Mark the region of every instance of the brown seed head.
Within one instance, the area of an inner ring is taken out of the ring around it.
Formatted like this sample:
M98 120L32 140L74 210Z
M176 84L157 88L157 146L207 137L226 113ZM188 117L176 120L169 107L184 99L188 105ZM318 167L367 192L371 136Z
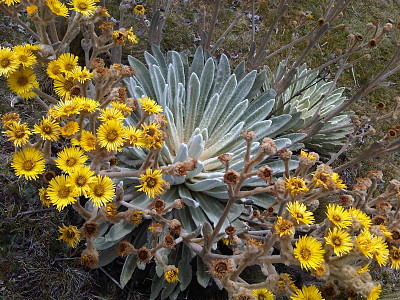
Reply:
M380 214L385 215L392 209L392 206L390 202L386 201L381 201L376 204L376 208Z
M240 175L239 173L234 170L228 170L224 175L224 182L229 185L236 184L239 179Z
M320 26L324 25L325 21L325 19L323 18L319 18L318 21L318 25Z
M387 230L391 233L391 238L388 239L389 242L395 244L400 244L400 229L396 228L391 228Z
M103 59L98 57L93 59L92 59L89 64L90 68L93 69L100 67L104 67L105 65L105 63Z
M263 166L258 169L257 176L262 179L266 181L270 181L272 178L273 171L270 167L265 165L266 166Z
M88 238L92 238L97 237L97 236L99 232L99 226L97 223L89 221L88 221L84 223L81 229L81 232L82 236Z
M160 199L161 198L155 198L152 202L150 206L150 208L156 209L157 213L162 213L164 210L166 206L166 205L165 201Z
M292 151L287 148L284 148L278 151L278 155L281 159L285 161L286 160L290 160L292 155Z
M339 205L347 207L352 205L354 202L354 198L350 195L340 195L338 202Z
M372 222L375 225L386 225L388 222L388 218L385 216L381 215L377 215L373 217Z
M181 209L185 208L185 205L182 199L176 199L173 204L175 209Z
M56 178L56 173L53 171L47 171L42 174L43 181L46 183L49 183L55 176Z
M209 272L213 274L215 278L221 279L225 278L229 273L233 272L233 267L229 259L219 259L211 262L211 264Z
M230 225L225 228L225 233L228 235L232 235L236 233L236 228L232 225Z
M356 41L360 42L363 41L363 37L360 33L356 33L355 36Z
M178 235L180 234L182 229L182 225L180 221L176 219L173 219L168 222L168 225L170 229L174 234Z
M387 137L391 139L396 138L397 136L397 131L392 129L390 129L387 133Z
M331 282L324 284L321 288L321 292L322 296L329 300L334 299L336 299L337 294L338 296L339 291L336 285Z
M147 264L150 260L152 256L152 255L149 249L145 247L141 247L143 248L138 249L136 254L137 260L138 261Z
M160 223L152 223L148 228L148 229L153 235L158 236L162 233L164 226Z
M98 253L96 249L90 249L86 248L81 254L80 263L89 267L92 268L98 265L99 260L98 259Z
M116 253L119 257L124 257L129 255L133 253L135 253L135 249L133 245L127 241L121 241L116 245L115 249Z
M253 210L252 214L252 218L260 218L261 214L259 210Z
M175 249L175 240L173 236L169 233L167 233L164 238L164 239L163 243L164 247L171 249Z
M377 45L377 43L375 39L371 39L368 43L369 48L375 48Z
M275 142L270 138L264 138L260 146L261 151L267 155L272 155L276 153L277 152L277 148Z

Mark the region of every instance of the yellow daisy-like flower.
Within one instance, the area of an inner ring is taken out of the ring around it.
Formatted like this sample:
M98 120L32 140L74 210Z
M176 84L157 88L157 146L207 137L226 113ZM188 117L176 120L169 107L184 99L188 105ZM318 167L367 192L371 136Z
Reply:
M81 83L83 83L89 80L93 77L93 73L92 73L85 67L82 68L81 66L75 66L71 72L71 75L73 78Z
M26 123L14 122L13 123L7 125L8 130L4 132L7 137L9 138L8 140L14 142L14 146L17 147L23 146L28 142L30 135L32 135Z
M95 136L90 132L85 130L82 130L81 134L81 138L80 141L75 140L71 140L71 141L73 144L74 145L82 147L87 152L95 150L97 145L97 140Z
M88 160L88 156L85 155L83 150L79 148L75 147L68 147L70 148L65 148L57 154L57 159L55 159L56 164L58 168L59 168L65 172L70 173L75 172L78 167L82 165Z
M73 0L67 4L74 6L70 9L74 10L79 13L86 17L88 17L92 16L96 8L96 3L99 1L97 0Z
M136 147L144 147L145 145L143 136L143 132L139 129L134 128L133 126L129 126L126 132L127 138L128 141L131 146Z
M44 140L57 141L61 132L59 123L51 117L42 117L42 121L38 124L35 124L34 127L33 132L39 134Z
M16 176L20 177L25 175L25 179L28 180L37 179L39 175L43 173L45 169L45 163L43 155L40 151L33 148L23 148L23 149L13 154L13 158L11 164L11 165L15 172Z
M172 283L179 281L178 274L179 276L179 269L174 266L168 266L165 268L167 268L164 274L164 278L167 282Z
M143 5L137 5L133 8L135 9L133 10L136 15L143 15L145 13L145 9Z
M7 128L15 122L19 122L20 121L20 117L18 113L6 113L1 117L1 121L3 125L4 128Z
M372 243L371 252L373 256L373 257L381 267L385 265L386 265L387 262L389 258L389 251L387 243L384 241L382 237L378 236L374 236L372 239Z
M20 0L1 0L0 3L3 3L7 5L8 6L15 5L13 4L20 3Z
M338 173L333 173L332 178L333 182L335 183L337 188L340 189L346 189L347 187L340 178L340 177Z
M367 229L369 229L370 228L372 224L372 220L371 219L367 214L360 210L356 208L352 207L351 206L348 210L348 211L351 215L354 222L357 222L362 226Z
M366 300L375 300L379 299L380 295L382 291L381 286L379 283L378 285L373 288L370 292L369 295L368 295Z
M392 268L394 268L399 269L400 267L400 248L399 248L392 246L389 253L390 253L391 267Z
M352 217L349 211L346 211L342 206L335 204L328 204L326 214L329 220L336 226L340 228L347 228L351 226L352 224Z
M39 189L39 198L43 206L49 207L51 206L51 202L47 194L47 188L43 187Z
M300 261L301 268L308 269L316 269L324 260L323 255L325 251L322 247L322 245L316 238L309 236L302 236L295 244L294 255L296 259Z
M62 76L61 66L58 60L52 60L54 61L50 61L47 67L46 71L48 76L53 79L57 79L61 74Z
M300 203L297 201L293 202L290 202L287 206L286 210L287 209L295 221L298 225L304 224L306 225L313 224L315 220L314 219L313 213L309 211L307 211L307 207L302 203Z
M277 234L281 237L285 235L289 235L294 234L294 224L291 222L285 219L284 219L280 216L279 215L275 223L274 224L274 228Z
M156 103L157 102L153 100L148 97L143 97L145 98L139 98L138 100L141 104L143 111L147 113L149 115L153 114L162 113L163 111L162 107Z
M108 121L100 125L97 131L97 136L100 146L107 149L107 151L120 151L125 141L126 137L126 132L125 128L121 123L116 120L111 120L113 121Z
M120 45L124 45L125 41L125 40L127 37L125 32L119 31L114 31L112 35L113 42Z
M306 185L306 183L302 178L298 177L291 177L285 179L285 188L290 191L291 195L294 196L295 196L303 192L305 192L309 191L309 190Z
M79 165L75 170L74 172L70 174L70 177L71 181L75 186L78 190L80 195L84 195L86 198L90 190L90 188L89 184L93 182L95 180L94 173L90 168L84 165Z
M328 234L328 235L325 239L327 245L331 245L333 248L334 252L337 256L341 256L350 252L350 251L353 247L352 239L349 233L343 230L336 227L335 227L332 232L330 228Z
M59 101L57 105L55 105L49 114L54 118L58 118L67 117L71 115L78 114L79 114L81 110L81 104L73 98L74 99Z
M374 236L366 229L363 229L356 239L356 244L358 248L358 249L362 254L368 258L372 258L373 254L372 253L372 240Z
M89 199L93 202L94 206L99 207L103 206L110 202L112 202L114 194L115 194L115 186L114 182L109 178L110 177L97 175L89 185L90 187L88 194Z
M7 77L18 69L19 65L19 63L16 59L15 54L10 48L2 47L0 47L0 75L3 75Z
M70 247L75 248L79 242L80 240L81 235L80 232L76 226L71 226L73 225L67 226L63 225L63 227L59 227L59 231L61 234L61 236L57 239L60 240L61 240L69 245Z
M31 15L35 13L36 11L37 13L38 7L37 5L29 5L26 7L26 11L28 15Z
M299 289L296 291L295 292L291 297L292 300L324 300L322 297L321 293L316 286L312 285L310 286L303 286L301 290Z
M128 106L124 103L117 101L112 101L110 104L112 107L120 111L121 111L124 116L125 117L130 115L133 110L133 108Z
M68 100L72 97L70 92L73 87L75 83L73 77L60 75L54 80L53 86L54 84L54 90L57 95L61 98Z
M300 155L304 157L309 159L316 160L317 158L313 155L309 153L308 153L305 151L301 150L300 153Z
M36 63L37 61L36 56L31 52L30 48L25 46L26 45L17 45L13 47L13 51L15 54L15 58L19 64L20 64L25 67L30 67Z
M163 192L163 185L165 181L162 178L162 170L158 169L155 170L147 169L145 174L140 175L139 179L141 183L140 185L139 185L135 187L139 187L138 191L141 191L145 193L151 198L153 198L162 194Z
M101 110L101 115L100 113L99 119L104 122L111 121L115 120L120 122L124 120L125 118L125 117L121 111L113 107L112 108L108 108Z
M145 147L149 149L157 149L162 147L163 143L162 132L159 124L151 122L152 123L146 124L142 124L143 140L144 138Z
M8 87L14 92L24 98L28 98L30 97L26 97L30 91L34 88L38 88L39 84L36 80L36 76L32 69L30 68L19 68L21 69L15 71L9 75L7 79Z
M61 72L66 73L71 73L76 66L78 66L78 56L76 56L70 53L65 53L61 55L60 55L58 59L57 60L60 66Z
M74 97L75 100L79 100L82 112L90 113L95 111L99 108L100 104L98 101L85 97Z
M68 17L69 15L69 11L65 4L57 0L46 0L46 4L49 8L54 14L59 16Z
M107 203L106 206L106 210L107 216L112 218L116 216L118 214L117 207L116 203Z
M267 289L257 289L252 291L254 296L257 300L274 300L274 296L272 292Z
M72 183L70 177L64 175L60 175L55 177L50 181L47 189L47 193L50 200L52 204L56 206L56 208L60 211L68 205L76 202L78 200L75 198L79 196L79 192L76 188Z
M129 42L133 44L137 44L138 43L138 39L136 35L133 32L133 28L130 28L130 29L126 31L126 36Z
M68 123L61 128L61 134L66 137L70 138L76 134L79 130L79 126L78 122L74 121L69 121Z
M325 172L323 168L320 169L319 168L315 174L311 174L313 175L312 182L313 182L315 187L321 186L325 189L329 189L333 187L334 183L332 180L331 176L329 173Z

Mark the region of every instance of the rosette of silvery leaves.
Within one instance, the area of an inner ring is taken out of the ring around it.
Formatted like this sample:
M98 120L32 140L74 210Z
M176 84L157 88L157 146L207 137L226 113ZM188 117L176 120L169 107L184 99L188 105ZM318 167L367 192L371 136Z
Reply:
M276 97L273 112L276 114L288 114L293 115L301 112L296 123L292 120L291 130L298 132L310 125L318 125L318 133L309 139L305 140L304 143L307 149L317 152L323 157L327 158L338 151L342 145L346 142L348 134L352 132L353 126L345 126L352 124L349 116L354 113L350 111L346 111L339 114L326 123L320 122L323 118L347 99L343 94L345 87L335 88L334 83L325 79L321 71L310 71L306 64L302 64L296 71L293 81L301 77L304 77L291 85L280 95ZM269 68L266 68L267 76L263 89L267 90L271 89L276 78L280 78L286 68L284 62L281 62L274 74Z

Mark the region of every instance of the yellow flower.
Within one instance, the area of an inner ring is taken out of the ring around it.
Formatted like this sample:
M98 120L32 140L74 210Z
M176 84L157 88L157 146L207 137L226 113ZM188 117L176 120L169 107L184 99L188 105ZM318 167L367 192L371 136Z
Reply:
M142 191L147 194L150 198L153 198L162 194L163 192L163 183L165 182L162 178L162 171L158 169L157 169L153 171L151 169L147 169L145 174L140 175L139 179L141 182L141 184L135 187L139 187L138 191Z
M15 148L16 147L25 146L29 139L30 134L31 135L32 135L26 123L14 122L10 124L8 124L8 128L9 129L4 132L7 137L10 138L7 140L15 142L14 143Z
M272 292L267 289L257 289L252 291L254 296L257 300L274 300L274 296Z
M130 145L134 147L144 147L145 143L144 144L143 132L139 129L134 128L133 126L129 126L126 132L127 136L127 139Z
M61 128L61 134L64 136L69 138L75 135L79 130L79 126L78 122L74 121L69 121L68 123Z
M101 110L101 115L100 113L99 119L104 122L116 120L117 121L122 121L126 118L125 117L120 110L117 109L112 107L113 108L108 108Z
M367 214L360 210L356 208L352 207L351 206L348 210L348 211L351 215L354 222L357 222L362 226L367 229L369 229L370 228L372 224L372 220L371 219Z
M39 198L43 206L49 207L51 206L51 202L47 194L47 188L43 187L39 189Z
M295 244L296 248L294 250L294 255L299 261L302 268L307 269L316 269L324 260L323 255L325 251L323 250L322 245L316 238L309 236L302 236Z
M347 212L342 206L335 204L328 204L326 214L329 220L336 226L340 228L347 228L352 225L352 217L348 210Z
M20 0L1 0L0 3L4 3L8 6L10 6L16 4L16 3L20 3Z
M81 138L80 141L75 140L71 140L71 141L73 144L74 145L82 147L85 151L89 151L88 152L96 149L97 144L97 140L95 136L90 132L85 130L82 130L81 134Z
M274 228L277 234L281 237L284 235L289 235L294 234L294 230L293 223L285 219L284 219L280 216L279 215L275 223L274 224Z
M337 256L341 256L348 253L353 248L353 244L351 242L352 239L349 233L341 229L339 229L335 227L332 232L330 228L328 234L328 235L325 239L327 245L331 245L333 248L334 252Z
M137 225L141 224L142 220L142 213L144 212L140 211L133 211L130 217L130 222L133 224Z
M126 36L126 33L125 33L121 31L114 31L112 35L112 40L113 38L114 43L121 45L124 45Z
M93 202L94 206L98 207L106 205L107 203L112 201L113 199L114 194L115 190L115 186L114 182L109 178L110 177L97 175L89 185L90 189L88 193L89 199Z
M143 5L136 5L134 8L134 13L137 15L143 15L145 13L145 9Z
M90 113L96 111L100 105L101 104L97 101L86 97L76 97L73 99L78 100L79 100L81 107L82 112L85 112Z
M92 16L96 8L96 3L99 1L97 0L72 0L72 1L68 3L68 4L73 6L72 10L74 10L79 13L86 17L88 17Z
M67 117L71 115L78 114L81 110L81 104L73 98L74 99L59 101L57 105L54 106L50 114L53 118L56 118Z
M121 111L124 116L125 117L130 115L133 109L133 108L128 106L124 103L117 101L112 101L110 104L112 107L120 111Z
M55 159L56 164L58 168L59 168L65 172L70 173L74 172L78 167L82 165L87 161L88 157L85 155L83 150L79 148L75 147L68 147L70 148L65 148L57 154L57 159Z
M372 243L373 235L367 229L363 229L356 239L356 244L358 248L358 249L362 254L368 258L372 258L373 254L372 253Z
M295 292L291 297L292 300L324 300L321 295L321 293L316 286L312 285L310 286L303 286L301 290L299 289L296 291Z
M16 59L18 63L22 64L22 66L26 67L30 67L36 63L37 62L36 57L31 51L30 48L25 45L17 45L13 47L13 51L15 54L15 59Z
M62 76L61 67L61 66L58 60L52 60L54 61L50 61L47 67L46 71L48 76L53 79L57 79L61 74Z
M148 97L143 97L145 98L139 98L138 100L141 104L142 108L148 115L155 114L163 112L163 110L161 106L159 105L153 100Z
M291 177L285 179L285 188L289 190L292 196L295 196L303 192L305 192L309 191L309 190L306 185L306 183L302 178L298 177Z
M167 282L172 283L179 281L178 274L179 276L179 269L174 266L167 266L164 274L164 278Z
M317 158L313 155L302 150L301 149L300 155L304 157L309 159L316 160Z
M136 36L133 32L133 30L131 27L130 29L126 31L126 36L129 42L131 42L133 44L137 44L138 42L138 40Z
M17 94L24 98L32 98L28 96L32 89L34 88L38 88L39 84L36 80L36 76L32 69L30 68L20 68L19 70L15 71L11 74L9 76L7 79L8 85L11 90Z
M117 207L116 203L107 203L106 206L106 210L107 216L112 218L113 217L114 217L118 214Z
M94 177L94 172L88 167L84 165L79 165L75 170L74 172L70 174L70 177L71 181L75 186L79 192L80 195L84 195L86 198L89 191L90 191L90 187L89 184L93 182L95 178Z
M395 247L396 246L392 246L390 250L391 268L394 268L399 269L400 267L400 249Z
M78 56L76 56L70 53L65 53L61 55L60 55L58 59L57 60L60 67L61 72L66 73L71 73L76 66L78 66Z
M57 121L52 118L53 117L47 117L49 118L42 117L42 121L38 124L35 124L34 127L33 132L39 134L45 140L55 141L58 140L61 131L60 130L60 126Z
M378 285L373 288L370 292L369 295L368 295L366 300L375 300L379 299L380 295L382 291L381 286L379 283Z
M92 73L85 67L82 68L81 66L75 66L71 72L71 76L76 80L80 82L80 83L84 83L85 82L93 77L93 73Z
M15 174L19 177L24 176L26 180L37 179L39 174L43 173L45 169L45 164L43 155L40 151L33 148L23 148L23 149L13 154L13 158L11 164L12 168L15 170Z
M148 124L142 124L143 131L144 146L149 149L157 149L162 147L163 143L162 132L160 129L160 125L152 122L147 125Z
M1 118L1 122L3 123L3 127L7 128L15 122L19 122L20 121L20 117L18 113L5 113Z
M76 202L78 200L75 198L79 196L79 192L72 183L70 178L65 175L60 175L53 178L49 183L47 190L48 196L52 204L56 206L59 211L66 207L68 205Z
M314 221L313 213L309 211L307 211L307 207L302 203L300 203L297 201L293 202L291 202L288 204L286 209L288 210L293 218L298 225L304 224L309 225L309 224L313 224L315 220Z
M34 14L38 9L38 6L36 5L30 5L26 7L27 14L30 15Z
M371 252L373 256L373 257L381 267L385 265L386 265L387 262L389 258L389 252L387 243L384 241L382 237L378 236L374 236L372 239L372 247Z
M121 151L121 150L126 138L126 132L125 128L121 123L116 120L111 120L113 121L108 121L100 125L97 131L97 136L100 146L107 149L107 151Z
M71 226L73 225L67 226L63 225L63 227L59 227L59 231L61 234L61 236L57 239L60 240L61 240L69 245L70 247L75 248L79 242L80 240L80 236L81 236L80 232L76 226Z
M16 59L15 54L10 48L0 47L0 75L3 75L7 77L18 69L19 65L19 63Z
M69 11L65 4L57 0L46 0L46 4L54 14L59 16L68 17L69 15Z
M74 78L69 76L67 76L59 75L54 81L53 86L54 84L54 90L57 95L61 98L68 100L72 97L70 92L74 85Z

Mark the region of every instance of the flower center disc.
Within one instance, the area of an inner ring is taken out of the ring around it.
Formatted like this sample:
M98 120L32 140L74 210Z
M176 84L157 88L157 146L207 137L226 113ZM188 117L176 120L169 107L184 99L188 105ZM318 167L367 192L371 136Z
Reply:
M72 166L76 165L77 161L77 159L72 157L71 157L66 160L66 164L68 167L72 167Z
M301 251L301 255L304 260L308 260L309 259L311 255L311 251L308 249L304 249Z
M5 58L3 59L2 59L0 64L2 68L3 67L4 68L10 65L10 61L11 63L10 59L6 58Z
M30 160L28 160L23 163L23 168L25 171L29 171L33 169L34 167L34 163Z
M117 132L115 131L117 130L112 130L108 132L107 135L107 140L111 142L115 141L115 140L118 136Z
M60 198L65 198L69 197L71 190L69 187L65 187L61 188L58 192L59 193L57 193Z
M18 78L17 82L20 86L24 86L29 82L27 77L23 76L22 76Z
M85 185L87 181L85 177L83 176L78 176L76 179L76 184L79 186L83 186Z
M98 197L99 197L103 196L105 191L104 187L100 186L95 186L94 190L93 191L94 194Z
M157 181L153 178L148 178L146 181L146 183L149 188L153 188L154 187L157 185Z
M52 133L52 129L51 126L46 125L42 127L42 131L47 134L51 134Z

